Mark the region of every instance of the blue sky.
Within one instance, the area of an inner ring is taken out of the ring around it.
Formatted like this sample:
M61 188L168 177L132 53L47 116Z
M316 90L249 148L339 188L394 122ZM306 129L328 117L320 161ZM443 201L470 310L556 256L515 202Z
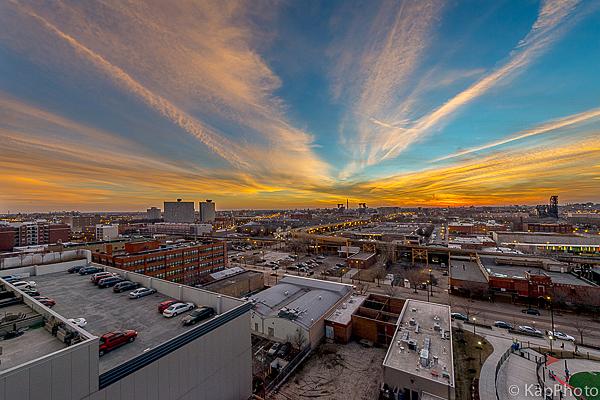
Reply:
M131 210L160 205L162 200L180 197L194 199L213 198L221 208L277 208L331 206L345 198L374 205L433 205L538 203L557 192L564 201L600 201L600 78L600 5L594 1L429 1L189 2L165 3L160 1L91 3L10 1L0 4L0 167L4 172L1 178L0 209L28 211L52 209Z

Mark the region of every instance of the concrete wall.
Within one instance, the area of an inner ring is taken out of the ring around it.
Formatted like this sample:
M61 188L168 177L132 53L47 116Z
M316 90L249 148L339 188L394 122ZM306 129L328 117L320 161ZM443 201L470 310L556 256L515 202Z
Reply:
M252 355L249 317L247 312L244 316L237 318L145 367L117 382L83 399L86 400L205 400L234 400L250 398L252 386Z
M419 393L426 392L435 395L444 399L454 399L454 388L436 381L419 376L411 374L395 369L384 366L384 376L383 381L392 388L409 389Z
M38 359L0 373L0 400L79 400L98 390L98 338L85 341Z
M85 259L87 263L91 262L91 254L90 250L78 249L76 250L69 250L60 252L40 253L35 253L23 254L22 256L10 257L0 259L0 270L12 268L23 267L56 263L62 263L66 261L69 261Z

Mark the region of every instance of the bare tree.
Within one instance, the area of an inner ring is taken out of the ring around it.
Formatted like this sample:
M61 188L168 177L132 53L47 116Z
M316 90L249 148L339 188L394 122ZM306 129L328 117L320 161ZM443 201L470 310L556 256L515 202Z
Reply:
M572 322L573 326L579 335L580 337L580 344L584 344L584 335L588 335L586 334L589 333L589 328L588 326L584 324L584 322L581 318L577 318Z
M391 285L384 287L385 294L391 297L396 297L398 293L398 287Z
M303 330L299 329L296 329L296 332L292 338L292 341L291 341L295 348L299 349L297 350L301 350L304 348L307 341L306 336Z
M404 275L403 273L404 278L408 280L413 287L416 294L417 292L418 285L423 283L427 281L428 277L424 270L415 268L413 269L409 269L405 270Z
M469 319L470 320L474 317L476 317L479 313L479 312L475 310L474 306L471 300L470 300L465 303L460 304L459 307L465 314Z

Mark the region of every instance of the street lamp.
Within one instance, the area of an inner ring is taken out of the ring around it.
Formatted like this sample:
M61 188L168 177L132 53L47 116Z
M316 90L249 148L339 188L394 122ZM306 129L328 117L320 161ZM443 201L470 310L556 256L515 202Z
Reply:
M428 289L427 290L427 285L426 286L427 296L427 300L429 303L430 299L430 293ZM426 284L427 284L431 283L429 282L431 281L427 281Z
M481 367L482 362L481 358L482 348L482 342L480 341L478 341L479 357L479 362Z
M473 334L476 334L476 317L472 317L473 329Z
M547 296L546 299L549 301L551 314L551 324L552 334L549 336L550 340L550 351L552 354L553 348L553 342L555 334L554 314L553 313L553 304L551 296Z
M430 267L429 272L429 280L430 284L431 296L433 296L433 283L432 274L432 270Z

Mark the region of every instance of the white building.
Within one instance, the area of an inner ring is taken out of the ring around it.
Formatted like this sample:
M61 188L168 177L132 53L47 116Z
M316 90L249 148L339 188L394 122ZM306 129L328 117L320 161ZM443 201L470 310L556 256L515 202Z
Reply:
M352 285L343 284L296 276L286 275L277 285L251 296L250 300L253 304L253 309L251 315L251 328L253 333L281 342L290 342L296 346L299 336L304 338L305 344L309 344L313 348L317 346L325 335L325 320L337 307L351 296L353 289Z
M195 217L194 202L183 202L180 198L175 202L164 202L164 222L183 223L192 223L195 221Z
M200 218L201 222L214 222L215 220L216 214L215 203L208 199L204 202L200 202L199 204L200 214Z
M103 225L105 224L96 224L95 235L97 241L104 241L113 240L119 237L119 225L117 224Z
M51 310L0 278L0 287L7 291L3 299L14 300L3 308L3 312L14 314L17 318L10 324L0 326L0 334L3 329L24 328L23 334L10 340L3 341L0 357L0 399L21 400L41 399L74 400L126 399L130 400L247 399L252 395L252 354L249 324L250 303L241 300L195 288L109 267L102 267L107 271L119 273L127 279L158 290L155 294L132 301L126 295L122 296L90 286L89 277L64 273L71 264L57 263L49 265L36 266L33 274L26 279L36 281L39 290L56 301L56 306ZM215 316L190 327L182 326L180 318L165 318L156 311L157 304L169 298L211 307L217 312ZM136 339L99 357L99 339L105 332L132 329L138 332ZM68 321L72 317L87 317L87 325L82 328ZM10 274L18 274L22 268L15 268ZM94 315L103 315L99 321Z
M213 228L211 224L199 224L177 223L168 223L157 223L150 225L148 225L148 229L151 234L165 234L169 235L192 236L199 236L210 235L212 232L212 228Z
M455 389L450 308L446 305L416 300L408 299L405 303L397 323L397 328L383 363L384 375L384 383L387 389L397 396L403 395L403 399L421 400L428 399L455 399Z

